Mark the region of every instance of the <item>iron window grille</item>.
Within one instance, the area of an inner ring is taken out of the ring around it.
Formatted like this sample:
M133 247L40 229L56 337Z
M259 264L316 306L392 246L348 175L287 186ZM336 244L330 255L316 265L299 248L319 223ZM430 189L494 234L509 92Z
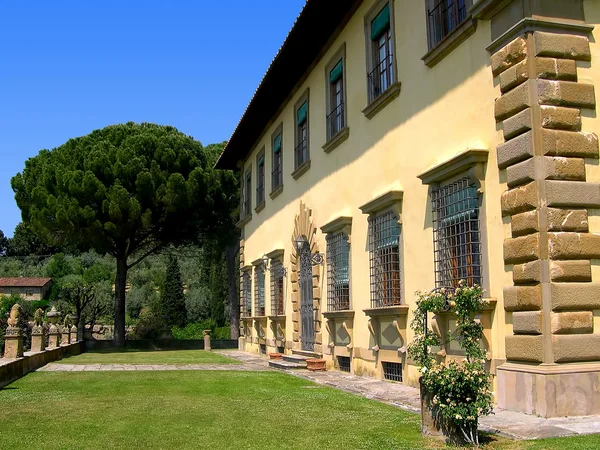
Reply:
M285 315L284 306L284 274L283 265L280 260L273 260L271 263L270 276L271 298L271 315Z
M369 95L369 102L371 103L387 90L394 81L393 70L393 58L392 54L388 54L368 75Z
M265 316L265 274L264 269L261 265L255 268L255 316Z
M256 200L256 204L259 205L265 201L265 168L264 155L258 160L257 175L257 183Z
M351 370L350 363L351 365L350 357L342 356L338 356L337 358L339 370L345 372L351 372Z
M245 175L244 180L242 202L242 209L241 218L243 219L251 214L251 173L249 170Z
M260 353L264 355L266 355L267 351L266 346L266 344L260 344L259 347Z
M252 291L252 283L251 278L250 271L244 271L242 277L242 294L241 299L242 317L251 317L252 313L251 307L252 305L251 301Z
M308 150L306 137L300 141L299 145L296 146L295 151L295 167L296 169L308 160Z
M401 293L401 283L400 270L401 266L400 247L400 226L396 215L392 210L369 216L369 238L371 306L375 308L392 306L402 304Z
M402 364L393 362L382 362L383 373L384 379L392 381L402 382Z
M430 48L434 47L460 25L467 18L468 0L439 0L433 7L427 11L428 21L429 43Z
M461 280L465 280L469 286L476 284L481 285L482 277L480 228L479 219L479 196L476 186L467 177L432 191L434 254L436 288L456 288Z
M327 136L328 140L335 136L339 132L343 129L345 125L344 110L344 103L340 102L331 112L326 118L327 124Z
M272 176L272 191L278 187L283 183L282 172L282 151L280 147L278 150L273 150L273 169L271 174Z
M350 271L349 263L350 255L350 247L348 242L348 238L343 232L332 234L328 234L326 239L327 243L327 289L328 311L333 311L346 310L350 309L350 289L349 291Z

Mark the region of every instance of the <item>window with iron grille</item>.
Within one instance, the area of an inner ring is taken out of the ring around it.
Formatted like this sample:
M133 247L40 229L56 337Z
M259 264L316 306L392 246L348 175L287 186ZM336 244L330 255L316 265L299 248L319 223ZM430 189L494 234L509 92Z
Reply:
M265 167L264 148L257 158L257 180L256 203L257 206L261 205L265 200Z
M402 304L401 295L401 284L400 271L401 267L400 246L400 227L397 216L392 210L369 216L369 238L371 306L375 308L398 305Z
M435 46L459 26L467 18L467 11L472 4L472 0L427 0L428 7L427 10L427 17L428 35L429 49Z
M281 124L279 130L273 135L272 140L272 168L272 183L271 190L273 191L277 188L282 185L283 182L282 173L283 156L282 149L282 139Z
M384 379L392 381L402 382L402 363L386 362L382 362L383 373Z
M329 76L329 105L330 111L326 118L327 124L327 139L329 140L345 127L344 107L344 80L343 73L344 69L343 64L343 59L340 59L338 63L331 69Z
M270 274L271 296L271 315L285 315L284 306L284 282L283 265L280 260L272 260L271 265Z
M370 23L370 46L371 60L370 71L368 75L368 85L369 103L373 102L380 95L388 89L394 82L393 45L393 35L391 23L391 16L390 3L386 3L373 19Z
M255 269L255 316L265 316L265 274L263 266L257 266Z
M264 355L266 355L267 351L266 352L267 348L266 350L266 344L260 344L259 347L260 353Z
M346 372L350 372L351 371L350 364L350 357L340 356L337 357L337 358L339 370L342 371Z
M467 177L452 183L441 187L432 192L434 251L436 288L456 288L460 280L465 280L469 286L476 284L481 285L482 279L480 230L479 217L479 195L476 187Z
M251 308L252 304L252 283L250 271L243 271L242 279L241 300L241 313L243 317L252 317L252 312Z
M296 131L295 163L295 169L299 168L303 164L308 160L308 103L306 100L296 111L297 120Z
M350 309L349 282L350 270L349 266L350 248L348 241L348 237L342 232L328 234L326 239L327 243L327 281L328 291L327 295L328 303L328 311L333 311L346 310Z

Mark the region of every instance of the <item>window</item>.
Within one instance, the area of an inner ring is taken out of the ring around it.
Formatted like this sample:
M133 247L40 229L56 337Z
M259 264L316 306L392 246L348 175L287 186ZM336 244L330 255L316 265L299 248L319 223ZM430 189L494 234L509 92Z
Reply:
M284 306L284 269L281 260L271 260L270 276L271 298L271 315L285 315Z
M346 310L350 309L349 275L350 275L349 261L350 255L350 247L347 236L342 232L328 234L326 238L327 244L327 281L328 291L327 295L328 305L328 311L333 311Z
M388 2L380 8L381 3L376 4L377 8L367 16L368 32L367 54L368 60L368 102L371 103L389 88L395 82L394 69L393 44L394 38L391 16L391 2Z
M344 88L343 65L343 61L341 58L329 73L329 113L327 116L327 139L329 140L338 133L345 127L344 106Z
M256 201L257 209L264 203L265 199L265 166L264 147L257 156L257 180Z
M387 362L383 361L382 364L383 373L384 379L392 381L402 382L402 363Z
M282 123L275 132L272 137L272 172L271 191L273 192L280 187L283 183L282 171L283 163L282 141L283 137L282 132Z
M242 189L242 193L241 218L242 220L248 217L251 217L251 168L248 168L244 174L243 178Z
M254 275L255 279L255 316L265 316L265 275L264 268L262 265L255 267Z
M371 306L375 308L392 306L401 304L400 254L400 227L396 214L389 210L369 216L369 238Z
M428 0L427 5L428 44L430 49L434 47L460 25L467 17L467 11L471 5L472 0Z
M434 254L436 287L455 288L461 279L466 281L470 287L475 284L481 285L482 279L481 248L479 216L479 197L476 185L468 178L464 178L441 187L432 191Z
M25 294L27 298L28 297L32 297L33 295L33 290L26 290Z
M244 270L242 277L242 284L241 307L241 311L242 317L252 317L252 308L251 310L252 302L252 286L251 275L250 270Z
M351 370L350 366L351 360L350 362L350 357L342 356L337 356L338 366L340 371L348 372L348 374Z
M309 154L309 108L308 89L299 99L295 106L295 139L294 162L294 178L298 177L303 173L302 169L306 167L310 159Z

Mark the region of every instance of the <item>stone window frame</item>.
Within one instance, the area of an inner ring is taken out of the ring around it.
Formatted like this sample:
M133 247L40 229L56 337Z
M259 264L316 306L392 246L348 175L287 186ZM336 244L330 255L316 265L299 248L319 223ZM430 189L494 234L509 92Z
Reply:
M310 88L306 88L299 97L297 101L295 102L293 110L294 140L294 170L291 175L296 180L297 180L310 169L311 165L310 144ZM302 107L305 102L307 108L306 127L306 151L307 155L306 160L296 167L296 148L301 144L297 122L297 116L298 110Z
M364 17L365 52L366 84L366 93L367 105L362 111L367 119L371 119L393 100L399 96L401 87L399 80L398 66L396 57L397 49L397 45L395 29L395 0L377 0L375 4L371 7ZM390 13L390 26L392 46L392 63L393 81L388 88L377 97L373 101L369 102L369 79L368 75L374 70L374 47L371 38L371 23L383 8L389 3Z
M325 152L329 153L339 146L343 142L348 139L350 130L348 125L347 88L347 81L346 72L347 74L346 43L344 42L327 63L325 67L325 82L326 104L326 142L322 147ZM343 104L342 110L343 126L335 135L329 137L328 130L328 124L327 117L331 112L332 103L331 90L330 73L333 69L341 60L343 69L342 74Z
M270 142L271 146L271 187L270 198L275 199L283 190L284 185L283 181L284 151L284 141L283 122L281 122L275 129L271 136ZM281 176L281 183L275 186L273 182L274 180L275 163L274 140L279 136L281 136L281 145L280 154L281 160L279 169Z
M263 262L262 258L252 262L254 277L254 287L254 312L253 317L266 317L266 285L267 287L266 278L266 271ZM262 306L261 303L260 292L259 285L260 277L262 277Z
M254 210L257 214L265 208L266 202L266 168L265 151L265 147L263 146L256 156L256 206ZM262 187L261 184L261 175L260 171L261 163L261 157L262 159Z
M248 265L241 268L240 291L240 315L242 319L248 319L252 317L252 273L253 265ZM248 290L246 284L249 279L250 285L250 290ZM247 293L250 292L250 299L247 298ZM250 304L250 309L246 308Z
M369 301L369 307L363 311L386 310L394 310L399 308L403 309L406 305L406 301L404 277L404 252L402 222L402 216L401 212L403 196L403 190L391 190L359 207L363 214L373 217L390 212L396 217L399 227L399 237L398 250L400 259L399 264L400 290L400 304L390 305L375 307L372 306L372 300ZM369 241L371 231L368 227L367 234L367 248L369 248ZM369 261L371 258L371 251L369 250ZM372 299L371 287L369 288L370 295ZM369 264L371 272L371 262Z
M240 225L242 226L247 224L252 218L252 166L251 164L246 167L242 169L242 177L240 214ZM247 181L248 177L250 177L249 187L248 188Z
M457 181L466 178L477 187L479 215L479 228L481 252L481 271L482 287L489 292L490 284L489 273L489 254L486 209L487 201L485 193L485 174L489 153L488 149L468 149L435 165L418 176L422 183L429 186L428 207L431 208L431 195L432 191L446 185ZM433 223L431 223L432 230L433 234Z
M351 239L352 217L346 216L340 216L324 225L321 228L322 233L326 235L326 257L327 269L325 273L327 278L326 282L327 288L327 312L331 315L348 313L353 311L352 288L352 252ZM327 236L339 234L340 233L347 238L348 246L348 286L349 304L347 309L340 309L330 310L329 305L331 301L330 294L331 296L329 280L329 255L330 251Z
M270 313L269 317L274 318L285 317L286 309L286 281L287 271L284 265L284 257L285 251L282 249L277 249L270 252L265 255L269 260L269 281L270 303ZM277 288L275 284L281 279L281 292L282 314L275 314L280 311L274 305L278 302L275 293ZM272 272L275 268L276 273Z

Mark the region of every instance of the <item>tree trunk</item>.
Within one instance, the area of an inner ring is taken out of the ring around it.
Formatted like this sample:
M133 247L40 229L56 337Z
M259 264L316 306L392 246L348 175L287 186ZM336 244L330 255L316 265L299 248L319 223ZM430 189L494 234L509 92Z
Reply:
M85 321L83 315L83 308L82 308L80 303L76 303L76 313L78 317L77 330L77 338L78 342L83 340L85 325Z
M117 268L115 280L115 310L114 327L113 342L116 347L125 347L125 300L126 294L127 264L127 257L117 257Z
M226 249L226 260L228 283L228 296L230 308L229 311L231 339L239 339L239 323L240 309L238 292L237 287L237 272L235 263L236 259L235 257L239 250L239 243L232 246L228 246Z

